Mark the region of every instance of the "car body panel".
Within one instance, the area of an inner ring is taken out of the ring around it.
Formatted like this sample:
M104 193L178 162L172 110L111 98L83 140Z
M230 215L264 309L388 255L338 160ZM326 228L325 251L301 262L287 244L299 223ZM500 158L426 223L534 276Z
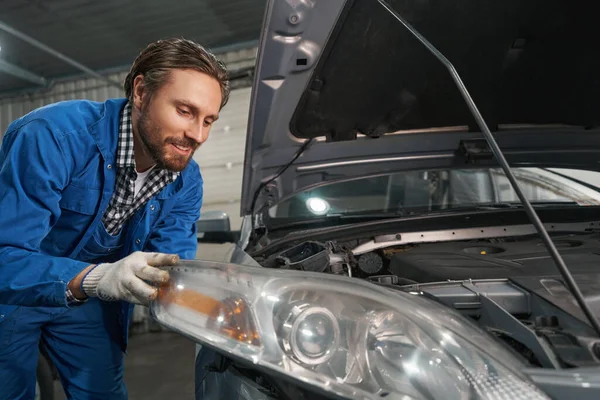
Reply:
M241 213L246 215L268 203L272 204L304 189L333 181L417 168L448 167L465 164L465 158L460 152L461 142L483 138L446 71L376 1L347 0L307 1L268 1L260 43L248 125L242 195ZM600 66L600 43L592 38L600 36L600 25L586 22L593 13L589 5L561 0L528 2L512 1L484 5L462 1L440 1L427 2L391 1L391 5L419 30L453 62L488 122L509 163L545 166L592 165L600 148L599 131L593 129L600 118L600 85L592 78ZM257 196L257 191L280 173L309 138L316 138L292 166L271 183L266 196ZM544 9L552 16L559 16L562 9L570 18L539 19L537 9ZM482 162L496 164L492 156Z
M571 370L553 370L535 369L525 370L525 372L534 382L554 399L565 399L594 400L600 398L600 368L576 368Z
M262 388L251 379L243 375L233 368L229 368L221 372L210 370L216 361L218 361L219 355L215 350L196 344L196 350L195 373L195 400L220 400L224 399L237 400L278 400L265 392Z

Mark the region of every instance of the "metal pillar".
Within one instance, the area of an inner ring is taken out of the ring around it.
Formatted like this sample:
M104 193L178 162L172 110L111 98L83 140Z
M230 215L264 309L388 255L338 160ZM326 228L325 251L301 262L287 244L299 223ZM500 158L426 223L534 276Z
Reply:
M115 87L122 88L121 84L106 77L70 58L44 44L26 34L15 29L1 21L0 22L0 30L3 30L42 50L83 71L90 75L102 80Z
M0 71L7 73L21 79L26 80L33 83L45 86L47 82L46 79L34 73L17 66L13 64L0 59Z

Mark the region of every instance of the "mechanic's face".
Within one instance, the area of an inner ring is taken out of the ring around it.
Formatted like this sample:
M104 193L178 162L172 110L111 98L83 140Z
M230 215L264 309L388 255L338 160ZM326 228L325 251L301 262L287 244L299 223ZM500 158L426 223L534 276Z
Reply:
M172 70L168 80L150 97L141 89L135 93L134 102L139 111L139 115L135 124L137 135L142 148L142 154L136 150L136 164L143 168L148 167L155 163L160 167L173 171L182 171L188 164L197 148L208 139L210 129L213 122L217 120L221 102L221 89L218 81L210 76L194 70Z

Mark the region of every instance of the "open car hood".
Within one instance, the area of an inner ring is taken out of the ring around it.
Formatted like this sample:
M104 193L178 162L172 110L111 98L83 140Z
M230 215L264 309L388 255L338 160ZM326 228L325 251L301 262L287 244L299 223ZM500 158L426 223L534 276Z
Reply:
M246 149L241 211L246 214L307 188L332 181L393 172L408 169L465 167L466 161L482 165L496 165L475 121L445 67L377 0L270 0L266 9L252 95ZM389 0L388 4L449 59L461 77L511 166L522 165L596 167L600 148L600 132L596 129L600 115L600 30L593 2L578 2L567 0L496 0L484 2L461 0ZM282 173L306 141L312 140L297 159Z

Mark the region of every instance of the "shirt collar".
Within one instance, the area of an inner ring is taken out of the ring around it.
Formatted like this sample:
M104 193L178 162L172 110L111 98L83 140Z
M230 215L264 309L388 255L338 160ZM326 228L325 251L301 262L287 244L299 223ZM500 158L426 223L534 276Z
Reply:
M117 149L117 159L116 163L118 167L122 168L133 167L135 170L134 147L133 130L132 126L131 111L131 106L129 101L122 110L119 127L119 137Z

